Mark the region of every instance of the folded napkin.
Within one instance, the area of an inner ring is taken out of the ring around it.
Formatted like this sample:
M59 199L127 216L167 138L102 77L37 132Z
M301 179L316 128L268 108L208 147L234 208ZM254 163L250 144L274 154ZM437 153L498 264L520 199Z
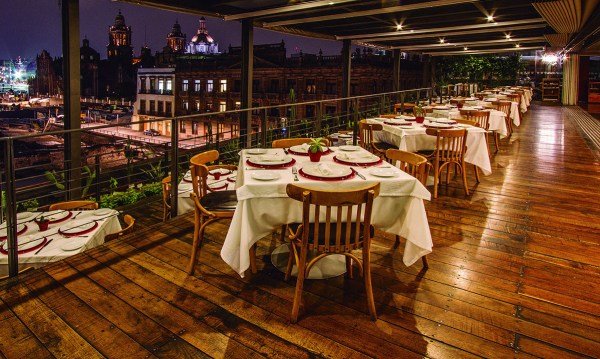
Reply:
M286 160L286 156L279 154L275 154L271 155L261 155L256 157L257 159L258 160L264 162L283 162Z
M316 168L317 171L321 174L325 176L328 176L333 174L333 172L328 164L324 163L319 163Z
M300 145L301 150L304 151L308 152L310 146L308 145L310 144L305 144L307 143Z

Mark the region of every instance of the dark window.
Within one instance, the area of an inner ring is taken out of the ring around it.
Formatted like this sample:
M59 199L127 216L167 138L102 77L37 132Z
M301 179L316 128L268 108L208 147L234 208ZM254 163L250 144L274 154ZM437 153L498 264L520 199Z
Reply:
M150 78L150 90L155 90L156 88L156 78Z
M165 111L168 116L172 116L172 105L170 101L167 101L165 104Z
M269 92L273 93L277 93L279 90L279 80L277 79L271 79L270 81Z
M233 92L241 92L241 80L234 80L233 87Z
M327 81L325 85L325 94L336 94L337 92L337 86L336 82L331 81Z
M306 108L306 117L309 118L313 118L315 114L315 106L313 105L307 105Z
M144 113L146 110L146 100L140 100L140 104L139 111L140 113Z
M162 101L158 101L158 113L162 115L164 110L164 102Z
M141 77L140 80L140 89L142 93L145 92L146 88L146 79L145 77Z
M260 87L261 86L260 81L255 79L252 83L252 91L257 93L261 92Z
M328 115L332 115L336 113L336 107L334 106L326 106L325 109L325 113Z
M292 89L294 89L294 91L296 91L296 87L297 83L296 80L290 79L288 79L287 82L287 89L288 91Z
M154 100L150 100L149 103L149 109L150 113L153 113L155 110L155 102Z

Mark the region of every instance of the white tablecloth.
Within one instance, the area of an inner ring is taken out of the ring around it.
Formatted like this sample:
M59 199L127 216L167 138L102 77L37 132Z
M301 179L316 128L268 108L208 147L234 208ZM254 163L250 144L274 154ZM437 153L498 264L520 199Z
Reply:
M375 140L385 142L396 146L401 150L412 152L416 152L420 150L430 150L435 149L435 137L426 134L426 129L423 125L415 123L410 127L405 127L388 125L383 123L383 119L371 118L366 121L370 123L381 123L383 126L383 131L378 131L374 133ZM479 167L486 176L492 173L488 149L485 136L486 131L482 128L465 125L460 125L461 127L466 128L468 133L466 142L467 150L465 154L465 161Z
M490 112L489 123L489 130L498 132L502 138L506 137L508 134L508 130L506 124L506 114L500 111L492 109L485 109L481 111L486 111ZM450 110L434 110L435 112L442 113L447 117L452 119L456 119L461 118L460 109L454 108ZM463 106L463 110L475 110L475 108L467 106Z
M98 216L94 215L92 211L72 211L72 218L65 221L54 224L50 224L48 230L40 233L38 226L35 222L27 222L27 231L18 236L18 239L27 236L32 235L35 239L45 237L53 240L37 254L35 254L36 250L18 255L19 264L28 263L46 263L58 261L102 244L106 235L118 232L122 229L118 217L118 212L114 210L109 214ZM84 220L95 221L99 224L93 231L85 234L81 237L65 237L58 233L59 228L74 220ZM78 242L76 241L84 242L83 246L76 250L70 251L66 251L60 248L67 242ZM8 264L8 256L4 254L0 253L0 264ZM40 212L34 212L37 216Z
M300 182L294 182L291 168L273 170L282 177L274 181L265 182L251 178L252 173L260 170L245 168L246 152L242 152L236 185L237 191L238 203L221 252L222 259L242 276L250 266L249 250L252 245L286 223L302 222L302 204L287 197L286 186L290 183L324 189L350 189L357 186L381 182L380 195L374 201L372 224L380 230L406 238L403 261L408 267L432 250L432 241L423 200L430 200L430 193L417 179L397 169L398 178L379 178L369 174L370 169L357 168L359 172L365 176L367 180L363 180L358 177L344 181L328 182L310 180L298 175ZM297 161L295 165L299 170L305 164L310 162L307 156L293 156ZM336 152L322 157L320 162L333 163L333 156L342 150L334 148ZM282 153L282 149L271 149L269 153Z

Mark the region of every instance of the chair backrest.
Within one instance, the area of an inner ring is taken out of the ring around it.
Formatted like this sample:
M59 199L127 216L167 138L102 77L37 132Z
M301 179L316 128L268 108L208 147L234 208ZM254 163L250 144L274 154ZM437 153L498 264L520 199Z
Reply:
M373 131L382 131L384 127L380 124L371 123L367 123L366 120L361 120L359 123L359 132L360 146L372 152L372 143L374 142L374 138Z
M459 105L457 104L463 103L464 105L465 100L459 99L461 100L457 99L451 99L450 102L450 104L455 105Z
M382 118L393 119L398 115L392 114L380 114L379 117Z
M215 150L211 150L209 151L203 152L194 156L190 160L190 167L194 194L199 198L200 198L207 194L208 188L207 180L209 172L209 167L206 165L211 162L217 161L219 157L219 152Z
M506 96L511 100L511 101L516 102L520 104L521 100L521 95L517 94L510 94Z
M425 132L429 135L436 136L436 143L434 156L436 161L461 163L463 159L466 148L466 143L467 133L466 129L436 130L437 129L428 128Z
M121 231L115 233L109 234L105 236L105 242L107 242L111 241L128 234L132 232L135 222L135 218L130 215L126 214L124 217L124 221L126 225Z
M433 108L424 108L426 114L427 113L433 113Z
M49 208L50 211L57 210L93 210L98 209L98 203L93 201L80 200L78 201L70 201L55 203L50 205Z
M305 188L294 184L287 184L286 191L289 197L303 203L302 232L302 244L312 250L331 253L342 252L347 252L351 250L369 246L371 237L371 217L373 200L379 194L380 183L349 191L322 191ZM314 212L314 223L310 222L312 208ZM325 221L321 223L320 218L323 212L325 216ZM309 233L313 233L313 239L309 244ZM333 208L336 213L331 213Z
M163 205L168 211L171 207L170 204L171 184L171 176L166 176L168 177L163 178L161 182L162 184L162 195Z
M487 130L489 127L489 119L490 113L489 111L467 110L462 110L461 108L460 112L461 116L466 120L474 122L479 125L477 126Z
M511 102L509 101L493 101L492 103L495 107L495 109L502 112L506 114L507 118L508 117L510 116L511 108Z
M460 119L455 119L456 122L462 124L464 124L472 126L479 127L479 124L477 122L469 120L462 118L458 118Z
M427 172L428 165L427 158L417 154L405 151L394 149L388 149L386 152L386 158L395 166L416 178L424 185L426 186L428 170Z

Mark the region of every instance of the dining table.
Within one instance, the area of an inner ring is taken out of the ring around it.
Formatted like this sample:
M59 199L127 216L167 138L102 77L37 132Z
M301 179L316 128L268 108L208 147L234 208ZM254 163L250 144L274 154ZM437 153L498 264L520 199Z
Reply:
M397 122L384 118L366 118L367 123L378 123L382 125L383 130L374 132L374 141L383 142L396 146L398 149L409 152L416 152L426 150L435 150L436 137L426 134L427 127L446 124L451 128L462 128L467 130L465 161L478 167L484 175L490 175L492 171L485 129L479 127L462 124L451 123L455 121L448 118L426 117L423 123L416 123L414 117L401 115L395 119Z
M408 267L432 250L432 240L426 213L424 201L431 198L430 192L414 177L391 165L358 146L345 145L328 148L318 162L312 162L304 149L254 149L241 151L236 183L237 205L221 251L222 259L242 277L250 265L249 249L258 241L268 236L283 225L302 222L302 203L289 198L286 193L286 186L291 183L311 189L328 190L350 190L377 183L381 184L380 194L374 201L371 223L376 229L405 238L403 262ZM328 276L326 266L315 265L309 274L309 278L323 278ZM275 252L287 252L288 244L276 248ZM343 256L334 255L326 257L342 257L331 259L343 264ZM334 275L345 273L345 265L341 270ZM269 159L273 159L273 164L269 165ZM276 267L284 270L279 263ZM285 258L282 263L288 263Z
M506 123L506 115L504 112L484 107L485 104L476 103L476 104L469 106L463 106L461 110L472 110L489 112L488 130L498 132L501 138L508 136L508 129ZM423 108L432 108L433 113L438 114L451 119L457 119L461 118L460 110L456 106L442 105L435 105L437 106L425 107Z
M43 212L21 212L17 214L17 233L18 255L19 264L40 264L58 261L97 246L103 244L106 235L118 232L122 229L118 217L119 212L112 209L103 208L95 210L59 210ZM8 257L6 231L6 221L0 225L0 264L8 264ZM43 217L49 221L47 230L40 231L37 221Z

